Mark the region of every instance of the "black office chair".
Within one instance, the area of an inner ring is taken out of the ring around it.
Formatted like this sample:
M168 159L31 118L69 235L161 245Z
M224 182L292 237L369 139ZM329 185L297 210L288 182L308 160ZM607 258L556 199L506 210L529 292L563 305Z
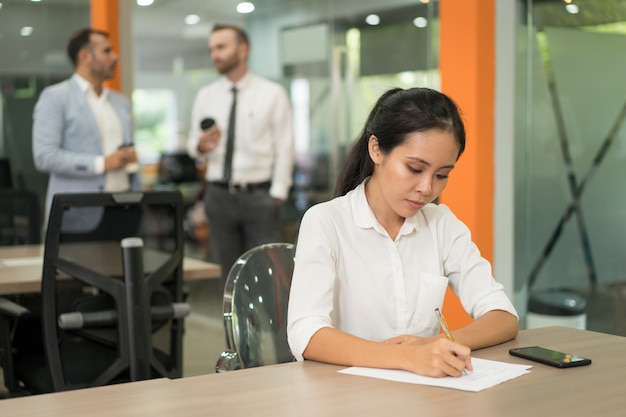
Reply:
M41 243L41 221L38 196L35 192L27 190L19 190L7 188L0 188L0 246L12 245L33 244Z
M182 377L182 343L184 318L189 312L189 306L182 302L183 252L183 211L182 198L179 192L123 193L57 194L53 200L46 235L41 293L41 328L24 327L20 321L27 316L22 310L14 332L10 369L14 372L5 383L10 390L23 388L32 393L58 391L159 377ZM28 336L43 329L43 346L38 350L19 340L19 335Z
M240 369L293 361L294 358L290 351L287 340L287 306L294 265L295 245L287 243L269 243L252 249L240 256L229 272L224 290L223 311L227 350L223 352L217 360L216 369L218 373Z

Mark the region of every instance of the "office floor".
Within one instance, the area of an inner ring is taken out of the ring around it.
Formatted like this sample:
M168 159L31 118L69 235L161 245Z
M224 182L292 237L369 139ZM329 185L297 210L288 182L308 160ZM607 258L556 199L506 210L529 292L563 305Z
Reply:
M220 354L225 348L225 338L222 317L222 294L218 292L218 281L198 281L188 286L189 293L188 300L192 308L192 314L187 318L185 323L183 375L186 377L214 372L216 362Z

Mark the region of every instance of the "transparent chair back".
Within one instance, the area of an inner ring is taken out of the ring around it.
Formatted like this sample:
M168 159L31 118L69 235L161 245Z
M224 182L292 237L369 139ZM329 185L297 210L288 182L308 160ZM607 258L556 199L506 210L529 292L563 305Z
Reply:
M295 245L287 243L270 243L253 248L238 258L229 273L225 287L223 305L224 323L228 350L222 353L216 365L216 372L224 372L232 370L286 362L294 360L287 342L287 307L294 262Z

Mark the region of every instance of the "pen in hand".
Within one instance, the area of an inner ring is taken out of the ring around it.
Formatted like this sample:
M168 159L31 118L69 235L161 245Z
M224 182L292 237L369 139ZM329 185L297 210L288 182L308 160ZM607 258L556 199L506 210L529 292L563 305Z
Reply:
M441 326L447 339L454 342L455 341L443 316L439 308L435 308L435 312L439 320ZM468 373L466 369L464 369L463 372L464 375L467 375Z

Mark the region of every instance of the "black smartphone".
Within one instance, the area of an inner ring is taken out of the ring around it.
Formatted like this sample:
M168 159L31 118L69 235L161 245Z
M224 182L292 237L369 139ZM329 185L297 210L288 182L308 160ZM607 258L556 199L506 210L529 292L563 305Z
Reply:
M587 358L582 357L572 354L562 352L549 349L538 346L529 346L531 347L526 347L510 349L509 352L511 355L531 360L537 362L560 368L567 368L587 365L591 364L591 360Z

